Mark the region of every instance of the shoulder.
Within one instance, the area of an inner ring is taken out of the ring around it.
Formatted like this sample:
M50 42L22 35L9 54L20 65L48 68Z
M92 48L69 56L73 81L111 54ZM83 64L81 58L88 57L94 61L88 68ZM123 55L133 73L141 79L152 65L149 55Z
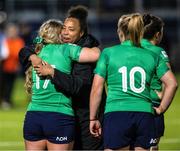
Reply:
M66 49L70 50L74 49L72 50L77 49L83 48L81 47L76 44L69 43L65 43L61 45L63 46L62 47Z
M80 40L79 40L77 44L80 46L85 47L95 47L99 46L99 42L95 37L90 34L85 34L87 35L83 35Z
M72 47L71 46L77 47L75 46L79 46L77 44L69 43L63 43L65 44L61 44L68 47L68 46Z
M118 49L118 50L122 48L122 46L120 45L115 45L113 46L104 48L104 49L101 51L105 53L109 53L113 52L113 51Z

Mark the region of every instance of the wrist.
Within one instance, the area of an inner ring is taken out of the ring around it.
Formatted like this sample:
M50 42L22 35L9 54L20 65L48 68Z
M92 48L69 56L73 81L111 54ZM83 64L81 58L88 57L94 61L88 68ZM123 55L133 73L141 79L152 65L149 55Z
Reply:
M91 119L88 121L95 121L99 119L97 119Z
M35 55L37 54L31 54L29 57L29 61L31 61L38 56Z
M160 114L165 112L165 110L162 106L161 104L158 108L159 108Z
M94 121L99 119L96 117L91 117L90 116L89 121Z

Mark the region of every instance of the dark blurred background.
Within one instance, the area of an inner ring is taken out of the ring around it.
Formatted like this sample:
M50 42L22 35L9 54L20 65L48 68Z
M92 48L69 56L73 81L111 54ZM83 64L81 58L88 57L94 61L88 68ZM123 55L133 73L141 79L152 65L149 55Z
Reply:
M0 150L24 150L24 146L22 134L22 125L26 108L30 98L25 92L24 86L24 78L22 69L18 64L18 52L20 47L32 44L32 40L36 35L39 27L43 21L53 18L63 20L65 19L67 11L71 6L80 5L85 5L89 10L88 22L90 31L101 43L102 48L111 46L115 44L119 43L118 37L116 32L117 30L117 23L120 16L129 13L139 12L140 13L151 13L160 17L164 20L165 24L163 40L161 44L162 46L168 53L173 71L176 73L176 78L180 81L180 9L180 0L0 0ZM165 137L163 137L160 145L160 149L165 150L180 150L180 132L177 127L180 127L180 106L179 102L180 98L180 91L178 90L171 107L165 115L166 116L165 120L166 126ZM4 93L8 87L8 95L9 99L3 97ZM8 41L8 48L5 44L4 41Z
M68 9L72 6L78 5L79 4L87 6L89 9L89 22L90 32L96 36L100 40L102 48L118 43L118 38L116 33L117 27L117 22L119 17L124 14L129 13L137 12L144 13L151 13L160 17L164 20L165 24L164 35L163 40L161 44L167 52L170 58L171 63L174 71L179 73L180 69L180 7L180 0L0 0L0 11L7 13L7 18L6 22L16 22L20 27L20 32L21 36L25 41L26 45L30 44L34 35L36 35L36 31L41 23L45 20L51 18L55 18L60 19L63 21L66 15Z

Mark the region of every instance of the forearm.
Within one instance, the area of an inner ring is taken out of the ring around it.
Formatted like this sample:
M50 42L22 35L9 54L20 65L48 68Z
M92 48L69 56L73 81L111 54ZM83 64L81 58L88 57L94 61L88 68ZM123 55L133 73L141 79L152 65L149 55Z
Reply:
M100 55L100 49L97 47L90 48L84 47L83 47L80 54L79 61L77 62L96 62L98 59Z
M55 86L57 90L69 95L76 95L79 91L83 85L83 83L82 79L73 76L60 71L56 69L54 69L54 75L52 79L51 80L51 81Z
M92 92L91 90L90 101L90 120L93 120L98 118L97 116L99 105L100 107L101 99L101 95L96 92L95 91L94 89Z
M99 106L100 106L102 95L104 84L104 79L98 75L95 75L94 78L92 87L90 97L90 120L92 120L98 118L97 115Z
M30 62L29 57L33 54L34 54L36 53L32 50L34 49L29 47L25 47L21 49L19 53L19 60L22 66L26 71L30 65L31 67L31 60Z
M177 87L177 85L175 84L171 84L173 85L166 86L164 90L164 94L162 100L160 104L160 110L163 110L160 112L165 112L167 110L171 103L174 97Z

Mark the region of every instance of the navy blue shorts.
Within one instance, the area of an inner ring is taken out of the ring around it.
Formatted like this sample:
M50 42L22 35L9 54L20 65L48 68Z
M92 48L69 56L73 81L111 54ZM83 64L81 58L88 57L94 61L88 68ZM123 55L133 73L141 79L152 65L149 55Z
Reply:
M127 112L123 111L125 112L116 112L106 113L104 119L103 133L104 137L104 148L107 149L118 149L124 147L129 146L133 144L134 147L141 147L145 149L149 149L152 146L156 145L156 140L154 139L155 133L154 119L154 115L150 113L140 112Z
M163 114L159 115L155 114L154 118L155 124L155 137L158 138L159 138L164 135L165 126L164 121L164 115ZM155 104L154 102L153 106L156 107L160 106L158 105L160 104Z
M155 137L158 138L159 138L164 135L165 126L164 121L164 115L162 114L160 115L155 115L154 119L155 123Z
M61 113L54 112L50 112L32 111L28 111L26 114L25 118L23 131L24 139L27 140L32 141L36 141L45 139L52 143L59 144L66 144L71 142L74 140L75 130L74 132L75 126L75 121L73 116L66 115Z

